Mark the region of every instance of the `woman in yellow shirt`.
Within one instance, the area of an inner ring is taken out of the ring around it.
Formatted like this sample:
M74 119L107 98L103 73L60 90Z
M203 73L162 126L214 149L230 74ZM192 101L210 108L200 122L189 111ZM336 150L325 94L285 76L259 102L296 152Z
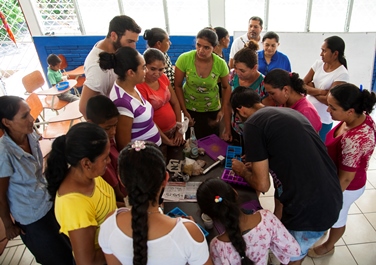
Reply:
M89 123L79 123L71 128L67 134L59 137L55 140L52 146L52 150L47 161L47 167L45 173L48 184L47 188L52 197L55 201L55 215L61 227L60 232L68 236L71 242L74 256L77 265L84 264L105 264L105 260L104 255L98 244L98 239L99 227L109 213L116 209L116 204L115 195L112 187L103 180L100 176L104 174L108 163L110 162L109 154L110 150L110 144L106 132L97 125Z

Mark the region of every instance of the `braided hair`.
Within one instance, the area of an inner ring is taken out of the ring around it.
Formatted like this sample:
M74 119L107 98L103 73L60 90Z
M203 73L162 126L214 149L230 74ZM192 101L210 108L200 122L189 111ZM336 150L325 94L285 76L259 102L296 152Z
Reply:
M127 190L129 195L129 202L132 207L131 213L132 217L133 257L133 265L147 265L148 217L147 210L151 202L153 205L157 205L157 196L160 190L166 175L166 167L163 155L156 144L149 142L141 142L142 148L136 148L134 143L128 144L121 152L119 156L119 175Z
M239 220L241 211L237 201L237 195L233 188L222 180L215 178L205 180L200 186L197 191L197 201L201 211L210 216L213 220L218 221L223 224L230 240L232 244L241 257L241 265L250 265L254 263L246 256L246 244L243 238L239 225ZM215 199L220 197L222 200Z

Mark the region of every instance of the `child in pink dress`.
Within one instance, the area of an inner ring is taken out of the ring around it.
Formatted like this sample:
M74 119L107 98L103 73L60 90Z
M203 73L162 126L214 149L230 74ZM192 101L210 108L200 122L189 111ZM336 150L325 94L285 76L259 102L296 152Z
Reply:
M210 254L214 264L239 264L243 265L248 264L264 265L267 264L269 248L283 265L289 263L291 257L300 255L300 249L299 245L292 235L287 230L277 217L267 210L260 210L252 214L245 214L239 206L237 199L237 193L230 185L219 179L208 179L201 184L197 191L197 201L202 212L208 215L215 221L219 222L224 226L226 231L212 240L210 244Z

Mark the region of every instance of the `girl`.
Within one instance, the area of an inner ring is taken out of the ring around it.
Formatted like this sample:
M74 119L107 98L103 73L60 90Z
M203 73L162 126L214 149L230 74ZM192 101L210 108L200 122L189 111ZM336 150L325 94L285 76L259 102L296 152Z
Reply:
M216 222L218 222L225 227L225 232L212 240L210 244L210 254L215 264L240 264L244 265L253 264L252 260L257 265L267 265L269 247L282 264L287 264L292 256L300 256L300 250L299 244L278 219L277 217L267 210L260 210L253 214L247 214L242 211L237 201L237 193L229 184L219 179L208 179L201 184L197 191L197 201L201 211L210 216Z
M162 214L159 210L158 199L169 178L162 153L154 143L141 141L136 141L124 147L119 157L119 174L128 192L129 202L133 209L122 208L118 209L102 224L99 239L100 244L106 255L107 265L132 264L140 265L169 264L184 265L188 263L192 265L197 264L212 264L204 235L195 223L187 219L173 218ZM144 166L146 160L149 166Z
M128 47L122 47L114 53L103 52L99 54L99 65L104 70L113 69L118 77L109 96L118 108L120 115L118 122L116 134L116 141L118 150L122 150L130 141L137 140L146 140L151 141L159 145L161 144L161 138L158 129L153 121L153 110L151 104L143 98L135 86L143 82L147 71L144 59L135 49Z

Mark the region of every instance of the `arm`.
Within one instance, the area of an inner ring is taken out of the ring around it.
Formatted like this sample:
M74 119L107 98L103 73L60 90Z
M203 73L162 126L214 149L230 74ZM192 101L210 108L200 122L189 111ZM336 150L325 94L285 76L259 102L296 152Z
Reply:
M204 237L201 231L196 224L188 222L185 222L184 225L193 239L194 240L197 242L201 243L205 243L205 246L201 246L203 247L207 247L205 238ZM203 264L206 265L212 265L213 263L209 254L208 260Z
M96 230L99 228L94 226L90 226L85 228L81 228L76 230L69 231L69 236L71 243L75 259L77 265L84 265L88 264L97 265L102 265L106 263L105 259L104 254L101 249L95 249L95 238Z
M316 99L320 102L326 105L328 105L327 101L327 97L331 89L336 86L342 84L346 83L347 82L339 81L335 81L337 82L333 82L331 86L328 90L321 90L322 92L318 95L315 96Z
M90 98L100 94L101 93L92 90L88 87L85 85L83 85L82 93L80 98L79 107L80 112L82 113L85 119L87 119L86 112L86 107L87 103Z
M16 225L13 222L11 218L7 195L7 191L9 186L9 181L10 177L6 177L4 178L0 178L0 217L3 221L6 232L6 237L9 241L10 240L16 237L21 233L23 233L21 229Z
M185 72L183 72L177 67L175 67L175 90L177 98L180 104L181 111L183 111L184 116L186 116L189 120L190 127L191 126L193 126L194 122L187 110L186 107L184 98L183 89L182 87L185 74Z
M104 254L105 256L106 262L107 260L107 265L122 265L121 263L114 255L110 254Z
M341 169L339 171L339 179L342 191L345 191L346 189L352 181L354 179L356 172L351 172L345 171Z
M181 122L181 110L179 101L176 95L174 90L170 83L169 88L168 86L171 95L170 99L170 103L172 107L176 117L176 122ZM179 146L184 143L183 135L177 130L176 130L174 138L174 144Z
M230 69L233 69L234 67L234 60L235 59L231 58L230 57L229 62L228 64Z
M262 192L267 192L270 187L269 168L268 159L262 160L263 161L252 162L252 166L247 167L241 162L236 159L232 159L232 168L235 173L240 176L244 178L250 185L252 187L256 190Z
M118 150L122 150L131 140L131 134L132 130L133 118L124 115L120 115L119 118L116 131L116 137L115 135L117 147Z
M222 107L221 111L223 114L224 123L225 129L221 136L225 141L230 141L232 140L231 129L231 117L232 111L230 101L231 93L231 89L229 85L229 75L227 75L221 78L222 92Z

